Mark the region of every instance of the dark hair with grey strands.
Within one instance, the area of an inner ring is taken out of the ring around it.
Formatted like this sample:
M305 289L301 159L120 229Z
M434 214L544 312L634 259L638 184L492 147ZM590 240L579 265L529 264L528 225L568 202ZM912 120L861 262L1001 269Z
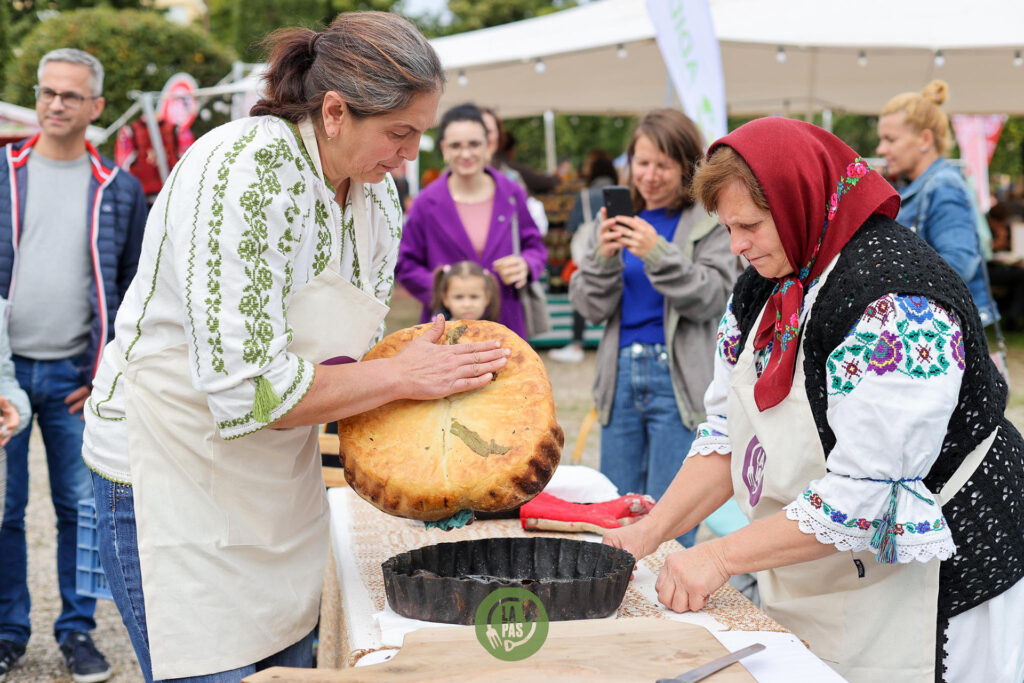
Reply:
M284 28L271 33L263 43L270 50L269 67L264 76L266 94L251 110L250 115L274 115L296 123L308 115L317 121L325 94L336 90L345 101L350 113L357 119L379 115L405 108L417 94L436 91L444 87L445 75L437 54L420 32L408 21L394 14L379 12L353 12L339 15L325 31L318 32L305 28Z

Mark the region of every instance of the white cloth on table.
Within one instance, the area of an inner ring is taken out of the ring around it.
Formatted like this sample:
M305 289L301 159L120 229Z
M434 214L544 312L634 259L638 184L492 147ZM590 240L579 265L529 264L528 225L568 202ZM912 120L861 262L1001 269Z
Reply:
M399 616L386 606L383 613L377 613L351 552L352 542L352 514L353 506L366 504L350 488L340 487L327 490L331 511L332 539L339 577L339 584L349 651L374 650L358 660L357 666L366 666L387 661L399 651L391 643L400 643L413 625L444 629L449 625L419 622ZM756 678L769 682L786 680L787 671L794 670L793 658L804 658L800 670L816 671L814 661L823 666L812 653L801 645L799 649L788 646L780 648L772 642L778 634L766 633L764 641L772 650L764 671L776 677ZM725 626L706 613L675 614L666 610L666 616L676 620L699 625L709 629L729 648L735 640L721 639L725 632ZM632 586L656 605L655 574L642 563L638 566ZM581 540L599 541L599 536L591 534L577 534ZM782 666L774 666L776 651L780 654ZM766 632L750 632L757 635Z
M818 683L842 683L846 680L808 650L801 640L793 634L767 631L723 631L712 633L731 653L757 643L765 645L765 650L746 657L740 662L759 683L789 683L802 680L814 681Z
M572 503L593 503L602 502L618 498L620 494L614 484L601 472L590 467L575 465L562 465L558 466L544 490L549 494Z

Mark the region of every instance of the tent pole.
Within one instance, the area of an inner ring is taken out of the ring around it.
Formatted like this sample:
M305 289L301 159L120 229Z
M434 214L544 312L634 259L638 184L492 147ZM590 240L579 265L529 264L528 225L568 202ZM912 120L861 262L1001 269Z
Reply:
M555 144L555 131L554 124L555 114L553 109L546 109L543 115L545 142L547 173L552 174L556 173L557 167Z
M666 85L664 107L669 108L674 107L675 97L675 91L671 77L669 74L666 78Z
M420 157L418 153L415 158L406 161L405 166L405 176L407 180L410 196L415 197L419 194L420 188L419 183L420 179L419 162Z
M155 154L161 182L165 182L169 174L169 169L166 154L155 111L154 100L154 93L150 92L141 93L141 101L145 120L151 144Z
M807 123L813 123L815 104L815 90L818 62L818 52L817 48L811 48L810 53L810 63L808 83L808 88L807 105L805 119Z
M822 128L831 134L833 131L833 110L830 108L825 108L822 112Z

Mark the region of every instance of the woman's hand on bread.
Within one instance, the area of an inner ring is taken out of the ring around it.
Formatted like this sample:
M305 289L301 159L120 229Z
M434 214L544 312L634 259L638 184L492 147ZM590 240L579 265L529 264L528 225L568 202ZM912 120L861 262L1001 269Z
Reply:
M437 343L445 332L444 317L438 315L425 333L413 340L391 360L396 363L404 398L420 400L437 398L482 387L492 381L492 373L499 371L506 365L510 350L501 346L498 340L450 345Z

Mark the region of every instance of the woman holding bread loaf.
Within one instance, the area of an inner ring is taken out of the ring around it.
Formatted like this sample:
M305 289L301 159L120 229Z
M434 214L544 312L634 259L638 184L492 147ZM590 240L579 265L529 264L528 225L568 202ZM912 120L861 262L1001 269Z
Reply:
M444 328L440 321L394 358L355 363L380 335L392 287L402 217L390 171L417 154L421 133L433 123L445 76L435 52L410 23L389 13L352 13L339 16L325 32L287 28L270 35L266 93L247 118L225 124L199 139L174 169L150 214L139 272L118 314L117 338L107 346L87 409L84 457L94 472L102 562L146 679L235 680L270 665L309 666L328 542L328 519L315 427L403 398L428 399L483 386L507 360L497 341L435 346Z

